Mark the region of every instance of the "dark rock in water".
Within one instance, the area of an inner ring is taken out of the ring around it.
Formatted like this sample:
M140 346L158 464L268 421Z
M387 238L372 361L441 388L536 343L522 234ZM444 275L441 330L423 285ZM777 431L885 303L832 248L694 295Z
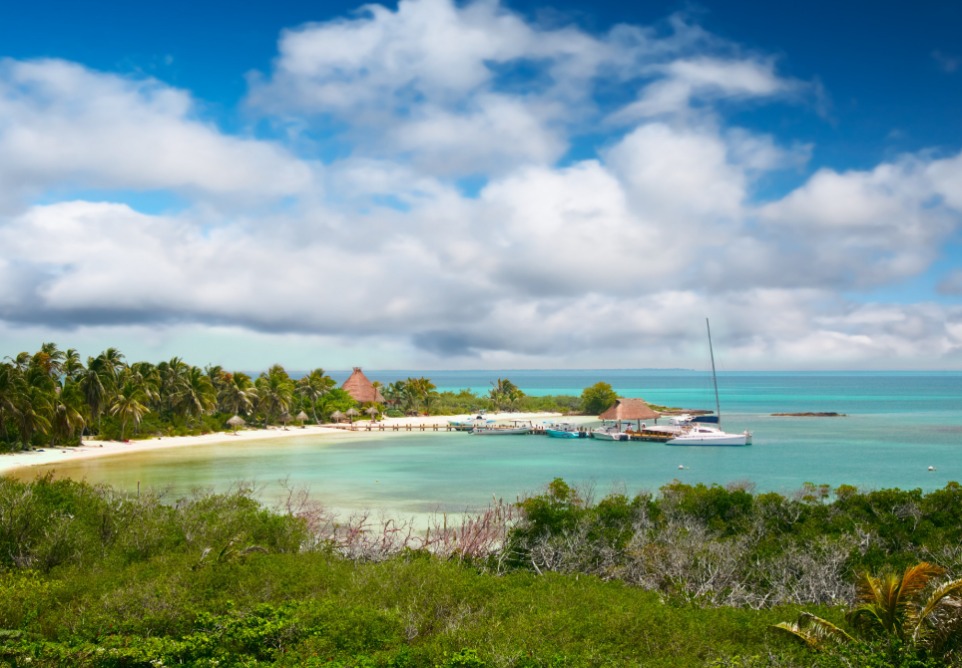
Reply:
M835 412L799 412L797 413L773 413L772 416L781 417L845 417L846 414Z

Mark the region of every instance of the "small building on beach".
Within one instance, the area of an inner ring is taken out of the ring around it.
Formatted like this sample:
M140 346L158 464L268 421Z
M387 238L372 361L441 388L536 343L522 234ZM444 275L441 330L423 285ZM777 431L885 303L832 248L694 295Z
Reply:
M608 421L620 421L625 422L634 421L639 423L643 420L656 420L661 414L653 410L644 400L636 398L619 398L613 406L602 413L598 418Z
M342 388L353 398L360 403L384 403L384 398L378 388L365 376L360 367L354 367L352 375L343 383Z

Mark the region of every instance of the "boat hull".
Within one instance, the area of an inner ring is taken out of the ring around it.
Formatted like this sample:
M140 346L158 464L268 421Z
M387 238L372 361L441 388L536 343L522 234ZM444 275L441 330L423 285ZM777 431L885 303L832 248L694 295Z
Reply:
M585 432L552 429L548 428L545 432L547 436L553 438L576 439L585 437Z
M747 432L739 434L730 434L722 432L715 434L687 434L675 437L666 441L666 445L697 446L742 446L751 445L751 434Z
M480 415L476 417L457 420L449 420L448 425L457 431L471 431L477 427L487 427L494 424L494 420L484 418L484 417Z
M475 427L470 433L474 435L480 435L484 436L495 435L499 436L508 435L522 435L531 433L532 428L528 427L522 428Z
M628 434L623 432L616 432L599 430L591 432L591 437L598 440L619 441L625 441L629 440Z

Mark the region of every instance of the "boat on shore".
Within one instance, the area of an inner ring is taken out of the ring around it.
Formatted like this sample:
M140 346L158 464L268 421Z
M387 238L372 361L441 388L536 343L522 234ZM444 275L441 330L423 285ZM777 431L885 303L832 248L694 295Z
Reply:
M747 430L741 433L726 433L721 428L721 413L716 372L709 321L706 317L706 326L711 360L712 376L716 407L715 416L702 416L695 418L685 415L679 418L687 418L689 424L683 427L682 432L666 441L666 445L701 445L744 446L752 444L752 433Z
M465 418L448 420L448 424L457 431L471 431L476 427L494 424L494 420L485 417L485 413L482 411L475 416Z

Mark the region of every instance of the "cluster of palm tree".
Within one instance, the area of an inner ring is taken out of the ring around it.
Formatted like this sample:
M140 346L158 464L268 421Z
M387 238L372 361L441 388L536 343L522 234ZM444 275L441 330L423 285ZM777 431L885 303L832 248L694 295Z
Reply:
M55 343L44 343L36 354L24 352L0 362L0 443L7 449L28 448L34 445L78 442L84 433L124 440L150 420L150 433L181 433L224 428L227 419L237 415L242 421L263 424L285 423L295 420L319 422L335 411L352 409L356 402L320 368L294 381L281 365L275 365L254 379L242 372L228 372L219 366L195 367L177 357L155 364L148 362L127 363L122 352L112 347L83 363L76 349L60 350Z
M498 410L517 410L525 396L524 392L508 379L498 378L494 385L490 391L489 396L495 409Z
M415 378L410 377L405 380L394 382L380 388L388 408L408 413L420 413L430 411L439 398L436 387L429 379L422 377Z

